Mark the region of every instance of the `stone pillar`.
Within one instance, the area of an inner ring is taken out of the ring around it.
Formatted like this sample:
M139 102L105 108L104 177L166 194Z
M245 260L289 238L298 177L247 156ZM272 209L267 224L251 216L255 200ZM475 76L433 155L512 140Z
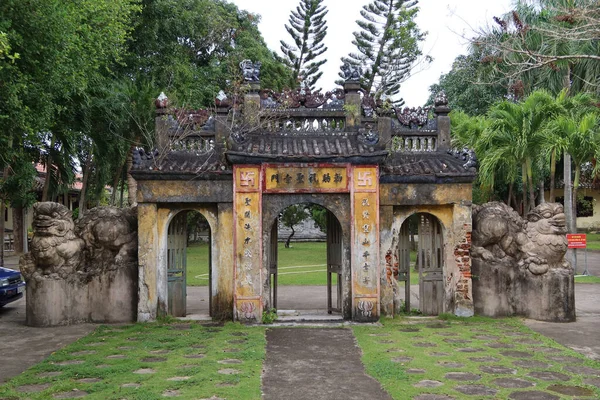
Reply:
M160 153L166 152L169 146L168 127L167 121L169 113L168 112L168 98L161 92L160 96L156 99L155 104L156 108L155 115L155 135L156 147Z
M233 247L233 203L218 203L218 226L216 234L216 245L213 254L217 261L217 269L218 267L217 279L213 279L212 286L212 295L213 295L211 315L217 320L233 320L233 314L234 260Z
M360 85L360 81L347 81L344 83L345 97L345 103L344 107L346 114L346 125L347 129L352 130L358 129L361 124L362 109L361 106Z
M260 322L262 318L263 307L262 296L263 281L262 276L262 183L260 166L242 166L234 165L233 243L234 255L234 266L235 294L234 311L236 320L244 322Z
M249 91L245 94L244 99L244 119L245 123L249 126L257 126L260 122L260 111L261 107L260 96L258 92L260 89L260 82L249 82L248 85Z
M455 203L453 209L453 237L452 244L454 251L454 259L456 264L456 268L453 272L452 282L454 285L454 295L453 299L448 298L447 301L453 300L454 315L465 317L469 317L474 315L471 264L471 244L472 218L471 201L464 200L459 203Z
M157 286L158 253L159 249L158 239L157 212L157 204L138 203L138 270L139 274L138 297L138 322L144 322L156 320L158 307Z
M354 166L352 176L351 204L352 210L352 231L351 252L353 311L353 320L367 322L378 321L380 313L380 292L379 235L379 175L377 166Z
M229 108L225 107L217 107L216 111L215 132L215 149L217 154L220 152L224 154L227 141L231 133L229 128L228 123Z
M451 130L451 126L449 114L451 110L447 105L443 105L435 107L435 113L437 118L438 134L438 141L437 145L438 151L446 151L450 149L451 145L450 134Z
M379 144L385 146L386 149L389 150L391 149L392 136L392 119L388 116L381 116L377 119L379 138Z

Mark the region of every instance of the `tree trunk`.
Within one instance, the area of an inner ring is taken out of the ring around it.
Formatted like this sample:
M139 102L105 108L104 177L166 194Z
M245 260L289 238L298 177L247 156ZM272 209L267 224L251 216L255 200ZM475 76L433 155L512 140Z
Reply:
M122 175L123 164L122 163L114 175L112 188L113 188L110 201L111 206L115 206L116 204L116 197L118 185Z
M51 177L52 165L52 161L51 152L54 148L55 144L55 139L54 135L52 135L50 147L46 160L46 175L42 195L42 202L48 201L49 190Z
M526 164L524 161L522 164L522 189L523 205L521 213L522 216L525 216L528 211L527 198L527 171Z
M507 199L506 204L510 207L512 195L513 193L513 183L511 182L509 186L509 190Z
M294 235L295 233L295 231L292 225L291 229L292 231L291 233L287 239L285 244L285 248L290 248L290 243L291 239Z
M84 166L82 178L82 188L79 195L78 201L78 205L79 211L78 218L82 218L86 211L87 211L86 196L87 189L92 160L91 161L92 155L91 157L91 153L88 157Z
M122 172L120 182L121 183L120 190L120 208L123 208L124 204L124 194L125 178L126 178Z
M24 230L23 217L24 219L23 211L24 211L23 207L15 207L12 209L13 213L13 230L14 250L15 254L22 254L24 251Z
M5 235L5 224L6 204L3 198L0 198L0 241L1 239L0 246L0 267L4 267L5 247L4 241ZM8 176L8 167L5 167L3 171L3 180L6 180Z
M519 207L516 196L515 192L514 190L512 194L513 207L517 212L519 208Z
M573 199L573 189L571 173L571 155L565 151L564 156L564 208L567 224L567 229L569 233L576 233L576 214L574 214ZM567 254L570 262L575 271L577 270L577 255L575 249L569 249Z
M580 164L576 163L575 170L575 177L573 183L572 196L572 206L573 210L572 212L573 218L575 222L574 227L576 232L577 226L576 228L577 210L577 200L579 181L580 181L581 169Z
M527 170L527 174L529 193L529 209L526 211L528 212L534 208L535 208L535 188L533 183L533 179L532 162L530 158L526 159Z
M550 187L549 202L555 202L555 185L556 163L556 149L553 149L551 155L550 176Z
M133 206L137 205L137 183L131 174L132 164L133 166L133 160L132 153L136 146L134 143L130 148L126 160L127 177L128 193L128 202L129 206Z
M542 179L540 179L539 189L540 193L540 204L544 204L546 202L545 199L545 191L544 180Z
M565 152L564 157L564 208L565 214L567 221L567 228L570 233L576 233L576 214L573 213L574 208L573 203L573 194L574 190L572 181L572 177L571 173L572 169L571 157L569 153Z

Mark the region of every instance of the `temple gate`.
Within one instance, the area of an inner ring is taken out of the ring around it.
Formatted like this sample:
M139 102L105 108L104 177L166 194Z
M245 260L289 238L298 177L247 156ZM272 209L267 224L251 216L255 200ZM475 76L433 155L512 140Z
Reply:
M255 73L246 75L248 90L242 100L222 94L218 97L216 110L172 110L165 96L157 100L157 148L150 152L136 149L132 174L138 182L139 280L138 321L147 321L185 307L185 302L173 288L180 284L177 263L173 264L171 251L182 233L169 225L180 210L196 210L206 217L211 230L210 293L211 316L216 319L234 319L247 322L261 321L263 311L277 306L277 217L288 205L312 203L328 209L327 242L328 312L339 312L346 320L375 321L382 315L390 316L402 311L410 297L410 261L407 257L406 220L413 214L420 215L418 273L420 277L420 307L427 315L448 312L464 316L472 315L470 243L471 221L471 184L475 176L475 161L471 152L450 150L450 125L447 102L441 95L432 109L392 109L363 94L358 81L347 79L342 89L324 94L302 89L281 94L261 89ZM335 288L332 276L338 277Z

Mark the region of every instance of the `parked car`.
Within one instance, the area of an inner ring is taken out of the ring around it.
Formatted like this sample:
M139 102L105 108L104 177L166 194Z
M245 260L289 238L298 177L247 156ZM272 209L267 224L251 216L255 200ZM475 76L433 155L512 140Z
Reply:
M25 290L25 283L19 271L5 268L0 268L0 307L17 300L23 297L23 293Z

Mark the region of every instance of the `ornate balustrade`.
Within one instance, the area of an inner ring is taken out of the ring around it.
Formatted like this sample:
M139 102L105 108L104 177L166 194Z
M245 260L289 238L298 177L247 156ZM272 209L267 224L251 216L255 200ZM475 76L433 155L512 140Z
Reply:
M170 142L170 151L182 151L198 153L207 153L215 149L215 135L213 131L212 133L200 134L190 134L184 137L180 137L172 136Z
M438 142L437 132L429 134L425 134L417 132L407 132L401 135L394 135L392 139L391 151L396 152L408 153L411 152L434 152L438 150L437 142Z
M343 114L340 116L289 116L283 117L279 116L271 117L265 117L263 120L264 131L271 133L310 134L320 134L318 133L328 134L343 133L346 127L346 119Z

